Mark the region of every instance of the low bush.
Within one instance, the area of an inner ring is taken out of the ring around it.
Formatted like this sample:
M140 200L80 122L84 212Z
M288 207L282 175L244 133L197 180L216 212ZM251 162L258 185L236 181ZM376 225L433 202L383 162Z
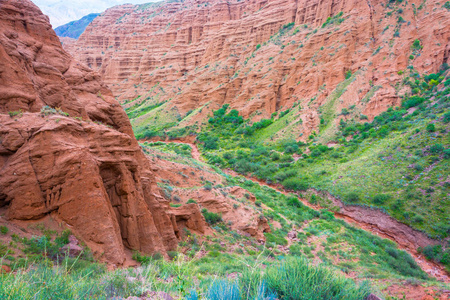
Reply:
M443 249L442 245L429 245L421 249L419 246L418 251L419 253L423 253L426 258L443 264L449 267L450 267L450 248L448 248L444 250Z
M408 100L403 101L402 106L407 109L417 106L425 101L425 98L417 96L414 96L407 99Z
M436 131L435 126L435 124L431 123L426 126L426 130L429 132L434 132Z
M4 235L6 235L9 231L8 227L4 226L0 226L0 233Z
M430 152L433 154L439 154L443 152L444 150L444 146L441 144L435 143L437 144L432 145L430 148Z
M300 191L304 191L308 189L309 188L309 184L304 180L297 178L288 178L282 182L282 184L285 188L289 190Z
M302 204L298 198L294 196L291 196L287 198L287 203L289 206L298 207L302 207Z
M386 203L390 198L390 196L385 194L378 194L373 197L373 202L378 205L380 205Z
M219 214L214 213L209 211L205 208L201 211L205 218L206 222L211 225L215 225L215 224L223 221L222 216Z
M268 243L274 243L278 245L287 245L288 243L288 241L284 238L276 234L270 233L265 233L266 241Z
M354 203L354 202L358 202L360 199L360 197L358 193L354 192L351 192L347 194L346 198L347 202Z

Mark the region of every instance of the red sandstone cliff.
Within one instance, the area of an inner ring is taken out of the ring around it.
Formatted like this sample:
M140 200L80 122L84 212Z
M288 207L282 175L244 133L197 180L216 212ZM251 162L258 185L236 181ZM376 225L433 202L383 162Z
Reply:
M29 0L0 0L0 207L7 208L6 217L10 220L35 220L50 216L70 229L90 247L97 258L120 266L125 260L125 247L148 253L163 252L176 248L178 242L172 222L173 217L168 213L168 202L159 195L151 166L134 138L128 118L110 91L100 80L100 76L74 60L63 49L46 16Z
M246 117L268 117L271 113L299 102L303 109L300 115L303 124L298 131L306 136L318 126L320 118L320 107L334 99L332 92L345 77L346 72L356 73L352 82L345 89L333 109L337 111L355 104L357 110L371 118L399 102L399 94L404 93L398 85L406 75L401 74L410 66L420 72L435 72L441 64L448 62L450 54L450 11L443 7L442 1L432 0L393 1L377 0L309 0L221 1L187 0L187 1L118 6L110 9L94 20L75 44L70 42L64 46L76 57L101 73L105 81L121 100L133 99L140 95L139 101L170 101L165 106L166 111L173 110L180 116L211 101L212 105L186 120L182 125L191 125L204 119L210 111L228 102ZM414 50L410 47L417 38L421 41L422 49ZM283 26L295 21L293 28L284 30Z
M108 88L103 84L98 74L76 61L64 51L48 20L33 3L27 0L0 0L0 208L9 222L43 221L50 218L63 227L67 228L84 241L98 259L117 265L125 264L126 248L149 254L175 250L185 228L202 235L209 230L198 205L188 204L175 208L170 208L168 199L163 198L157 185L158 181L179 183L186 179L177 179L178 169L187 167L172 164L160 158L149 159L143 153L134 136L127 116ZM181 196L198 198L199 204L214 212L223 212L225 221L233 221L233 228L264 239L262 232L270 230L266 220L253 211L230 211L232 199L196 193ZM190 180L190 185L201 185L202 176Z

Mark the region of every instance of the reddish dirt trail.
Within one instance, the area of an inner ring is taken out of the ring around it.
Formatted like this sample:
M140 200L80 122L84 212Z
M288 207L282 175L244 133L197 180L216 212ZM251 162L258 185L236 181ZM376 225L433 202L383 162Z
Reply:
M448 274L443 266L437 263L427 260L417 252L417 248L431 244L435 244L438 242L427 237L424 233L417 231L385 214L381 211L359 206L344 206L340 200L334 197L322 193L321 195L329 198L335 205L340 207L340 212L334 212L335 217L343 220L347 223L372 233L378 236L394 241L400 249L404 250L410 254L424 271L431 276L442 282L450 283L450 274ZM232 170L226 169L223 172L232 176L240 176L264 186L272 188L285 195L297 193L285 190L280 184L269 184L257 178L240 174ZM192 149L192 156L195 160L203 161L201 154L195 142L195 138L191 139L186 139L168 140L162 142L167 142L182 143L190 145ZM297 197L307 207L317 210L323 209L322 207L309 203L305 198ZM159 139L153 139L152 141L162 141Z
M191 146L191 152L192 158L199 161L203 161L201 154L198 148L195 143L196 136L191 136L193 137L189 137L182 139L174 139L170 140L167 138L163 141L160 137L156 137L144 140L142 141L155 142L173 143L186 144L190 146Z

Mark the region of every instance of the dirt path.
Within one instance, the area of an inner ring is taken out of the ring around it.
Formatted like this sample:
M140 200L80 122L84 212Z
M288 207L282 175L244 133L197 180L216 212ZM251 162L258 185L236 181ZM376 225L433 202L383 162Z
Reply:
M192 150L191 151L192 158L196 160L204 162L203 161L203 159L199 150L195 143L196 136L192 136L184 139L175 139L169 140L167 137L164 141L159 137L155 137L148 139L144 140L150 142L158 142L158 141L166 143L173 143L186 144L190 146Z
M423 233L413 229L407 225L400 222L379 210L369 208L360 206L346 206L338 199L327 193L310 190L310 191L328 199L332 201L334 205L340 207L339 212L334 212L336 218L341 219L354 226L370 232L378 236L394 241L400 249L404 250L410 254L424 271L441 282L450 283L450 274L448 274L443 266L437 263L427 260L417 252L417 248L439 243L437 241L429 238ZM285 190L280 184L269 184L257 178L240 174L232 170L226 169L223 172L232 176L241 176L258 183L258 184L272 188L281 193L286 195L291 194L298 194L292 191ZM203 161L201 154L195 142L195 137L192 139L187 139L167 140L162 142L167 142L182 143L190 145L192 149L192 157L197 160ZM322 207L309 203L305 198L297 197L304 205L316 210L324 209ZM161 139L153 139L149 141L161 141Z

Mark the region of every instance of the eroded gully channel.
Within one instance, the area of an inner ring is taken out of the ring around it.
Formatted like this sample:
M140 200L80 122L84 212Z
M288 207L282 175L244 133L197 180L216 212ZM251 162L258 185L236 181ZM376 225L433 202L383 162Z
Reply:
M378 236L394 241L400 249L404 250L409 253L426 273L440 281L450 283L450 275L442 265L425 259L421 254L417 252L418 247L423 247L430 245L438 244L440 242L430 238L425 234L408 226L400 222L379 210L358 206L349 206L345 205L337 198L326 192L320 192L311 189L310 192L329 199L334 205L339 207L339 212L334 212L335 217L343 220L347 223L372 233ZM232 176L240 176L257 183L271 188L285 195L292 194L297 194L299 200L305 205L313 209L317 210L324 209L318 205L313 205L293 191L289 191L285 189L279 184L270 184L251 176L246 176L225 168L223 172ZM154 142L158 141L170 143L179 143L188 144L192 149L191 154L193 159L203 161L201 154L195 142L195 137L182 139L163 141L159 139L151 139L147 141Z

